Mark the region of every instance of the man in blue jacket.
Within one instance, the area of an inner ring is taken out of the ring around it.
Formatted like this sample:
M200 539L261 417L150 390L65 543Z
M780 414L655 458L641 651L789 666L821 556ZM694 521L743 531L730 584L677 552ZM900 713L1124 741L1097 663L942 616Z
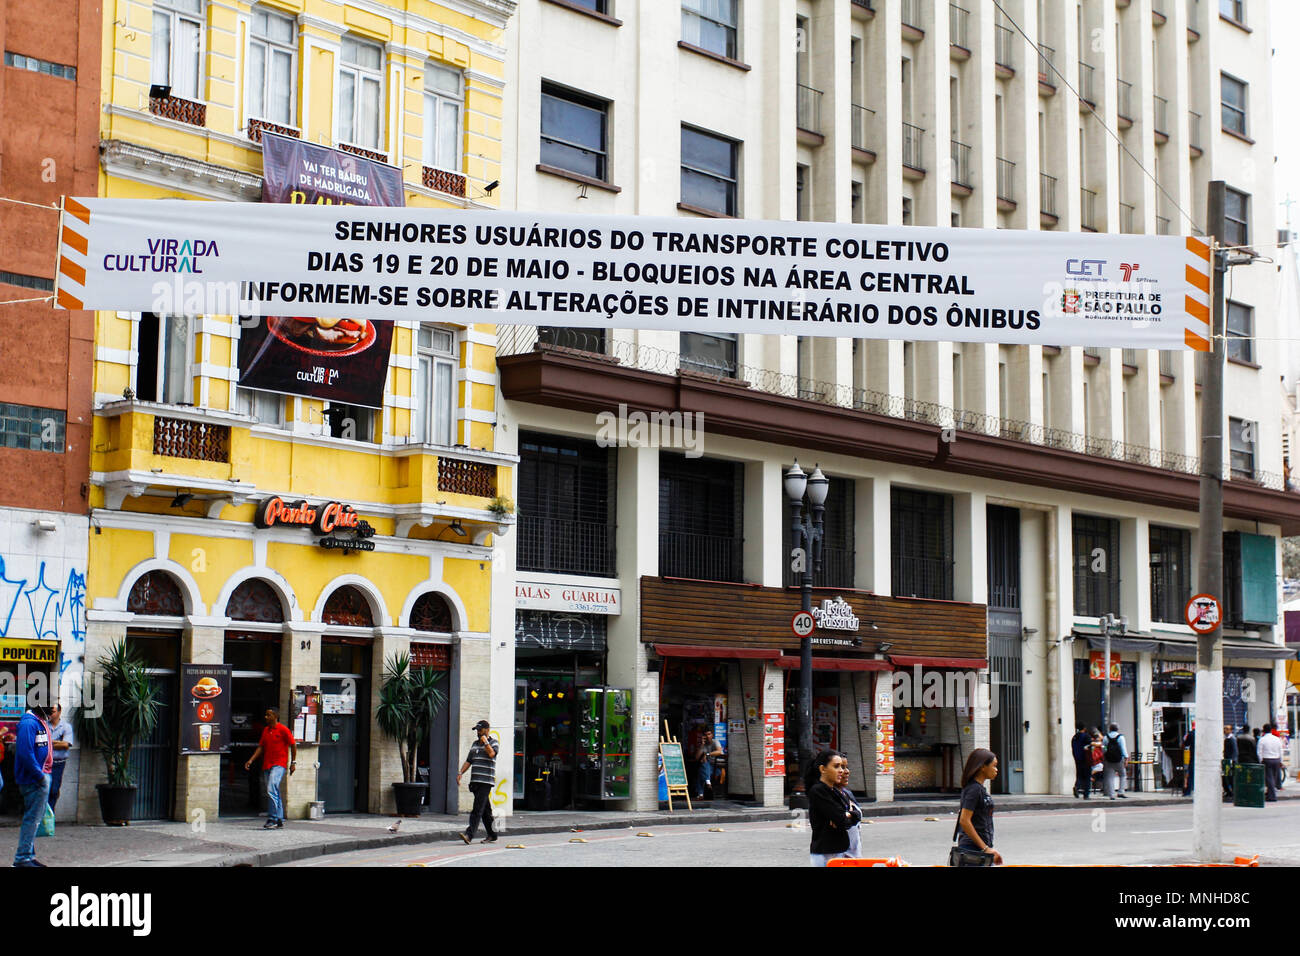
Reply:
M47 805L53 761L49 727L46 721L46 709L29 696L28 709L20 721L15 746L15 777L23 798L23 814L14 862L15 867L45 867L35 857L34 849L36 833Z

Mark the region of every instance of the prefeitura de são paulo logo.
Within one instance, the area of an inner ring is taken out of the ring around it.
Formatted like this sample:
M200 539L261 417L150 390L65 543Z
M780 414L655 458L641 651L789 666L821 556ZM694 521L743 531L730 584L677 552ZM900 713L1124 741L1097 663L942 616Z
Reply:
M107 254L104 258L104 271L138 272L160 274L203 274L202 264L205 259L219 256L217 241L194 238L181 239L160 237L146 240L147 252L140 254Z

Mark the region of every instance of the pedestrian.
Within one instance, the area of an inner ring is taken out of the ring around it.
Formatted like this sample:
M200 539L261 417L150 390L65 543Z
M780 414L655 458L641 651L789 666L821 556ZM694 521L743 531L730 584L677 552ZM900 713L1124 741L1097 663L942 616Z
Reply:
M63 719L63 712L61 704L55 704L50 718L51 742L54 752L54 759L48 804L52 810L57 806L66 765L71 749L75 743L75 737L71 723Z
M1238 758L1238 763L1242 765L1259 763L1256 740L1252 735L1248 726L1243 724L1236 738Z
M706 783L712 791L716 757L726 755L719 743L714 739L714 730L710 727L706 727L700 744L696 752L696 758L699 762L697 777L697 799L703 800Z
M13 867L45 868L35 857L35 837L47 807L53 761L53 752L50 746L50 732L45 708L37 703L37 694L29 694L27 710L20 721L17 736L15 758L15 778L22 794L23 810L18 842Z
M1003 859L994 848L994 804L986 783L996 778L998 771L997 756L992 752L983 748L972 751L963 770L959 818L954 831L955 852L950 854L949 865L1002 865ZM991 863L972 862L970 857L962 857L966 854L991 855Z
M278 721L278 709L268 707L264 714L265 726L258 745L253 754L244 766L247 771L260 756L265 777L266 792L268 796L268 818L262 829L283 829L285 814L280 788L286 774L292 775L296 769L296 742L290 729Z
M805 778L805 787L809 804L809 822L812 831L810 843L810 864L814 867L826 867L830 858L849 858L851 844L850 829L860 823L861 813L846 804L838 789L845 760L844 756L836 750L821 751L814 759Z
M1230 724L1225 724L1224 731L1222 766L1222 784L1224 797L1230 799L1233 795L1233 779L1238 757L1238 745Z
M496 782L495 771L495 761L500 744L489 736L490 726L488 720L480 720L474 726L476 737L457 775L457 784L467 770L472 770L469 788L474 798L467 829L460 834L465 844L471 844L476 834L481 820L486 832L484 843L496 843L498 836L494 824L490 795Z
M1117 724L1111 723L1105 739L1104 760L1104 783L1106 796L1111 799L1126 798L1124 791L1128 753L1125 737L1119 732Z
M1102 776L1104 769L1104 749L1103 740L1099 729L1094 727L1090 730L1091 744L1089 748L1090 772L1090 790L1100 789L1103 783Z
M1282 767L1283 749L1281 739L1272 733L1272 724L1265 724L1258 742L1258 751L1259 757L1265 768L1264 774L1266 786L1266 801L1273 802L1277 800L1276 788L1278 783L1278 776Z
M860 822L863 815L854 795L848 785L850 769L845 756L840 771L840 777L836 788L838 794L850 810L850 814L856 814L858 821L848 828L850 843L848 855L853 858L861 858L861 835Z
M1076 728L1076 733L1071 741L1071 748L1076 770L1076 776L1073 792L1075 798L1088 798L1091 790L1091 738L1086 731L1084 723L1077 723Z
M1184 778L1182 794L1189 797L1194 791L1195 741L1195 722L1183 739L1183 748L1185 753L1184 764Z

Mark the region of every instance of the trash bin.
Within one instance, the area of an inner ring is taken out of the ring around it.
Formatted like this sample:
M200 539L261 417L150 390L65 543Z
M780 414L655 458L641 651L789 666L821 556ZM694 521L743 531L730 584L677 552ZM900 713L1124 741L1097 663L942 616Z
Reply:
M1244 807L1263 808L1265 804L1265 768L1263 764L1239 764L1235 773L1233 801L1234 806Z

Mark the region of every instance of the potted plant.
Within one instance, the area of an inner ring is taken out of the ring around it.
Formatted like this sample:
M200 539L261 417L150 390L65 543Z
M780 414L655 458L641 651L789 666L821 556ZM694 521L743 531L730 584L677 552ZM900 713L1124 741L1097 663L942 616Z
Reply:
M403 782L393 784L398 815L403 816L418 816L427 784L416 780L418 752L421 744L428 736L435 716L448 699L441 688L442 673L428 668L412 669L409 652L395 654L387 663L376 712L376 720L381 732L397 743L402 764Z
M151 734L157 721L159 703L144 660L128 650L124 639L112 646L106 656L100 658L94 676L102 681L98 709L91 711L83 705L77 712L76 721L83 746L98 752L104 759L108 781L97 786L102 818L107 825L128 825L137 790L130 769L131 749Z
M498 495L488 502L486 509L498 517L497 532L501 536L507 533L512 523L509 519L515 514L515 505L512 499L507 496Z

